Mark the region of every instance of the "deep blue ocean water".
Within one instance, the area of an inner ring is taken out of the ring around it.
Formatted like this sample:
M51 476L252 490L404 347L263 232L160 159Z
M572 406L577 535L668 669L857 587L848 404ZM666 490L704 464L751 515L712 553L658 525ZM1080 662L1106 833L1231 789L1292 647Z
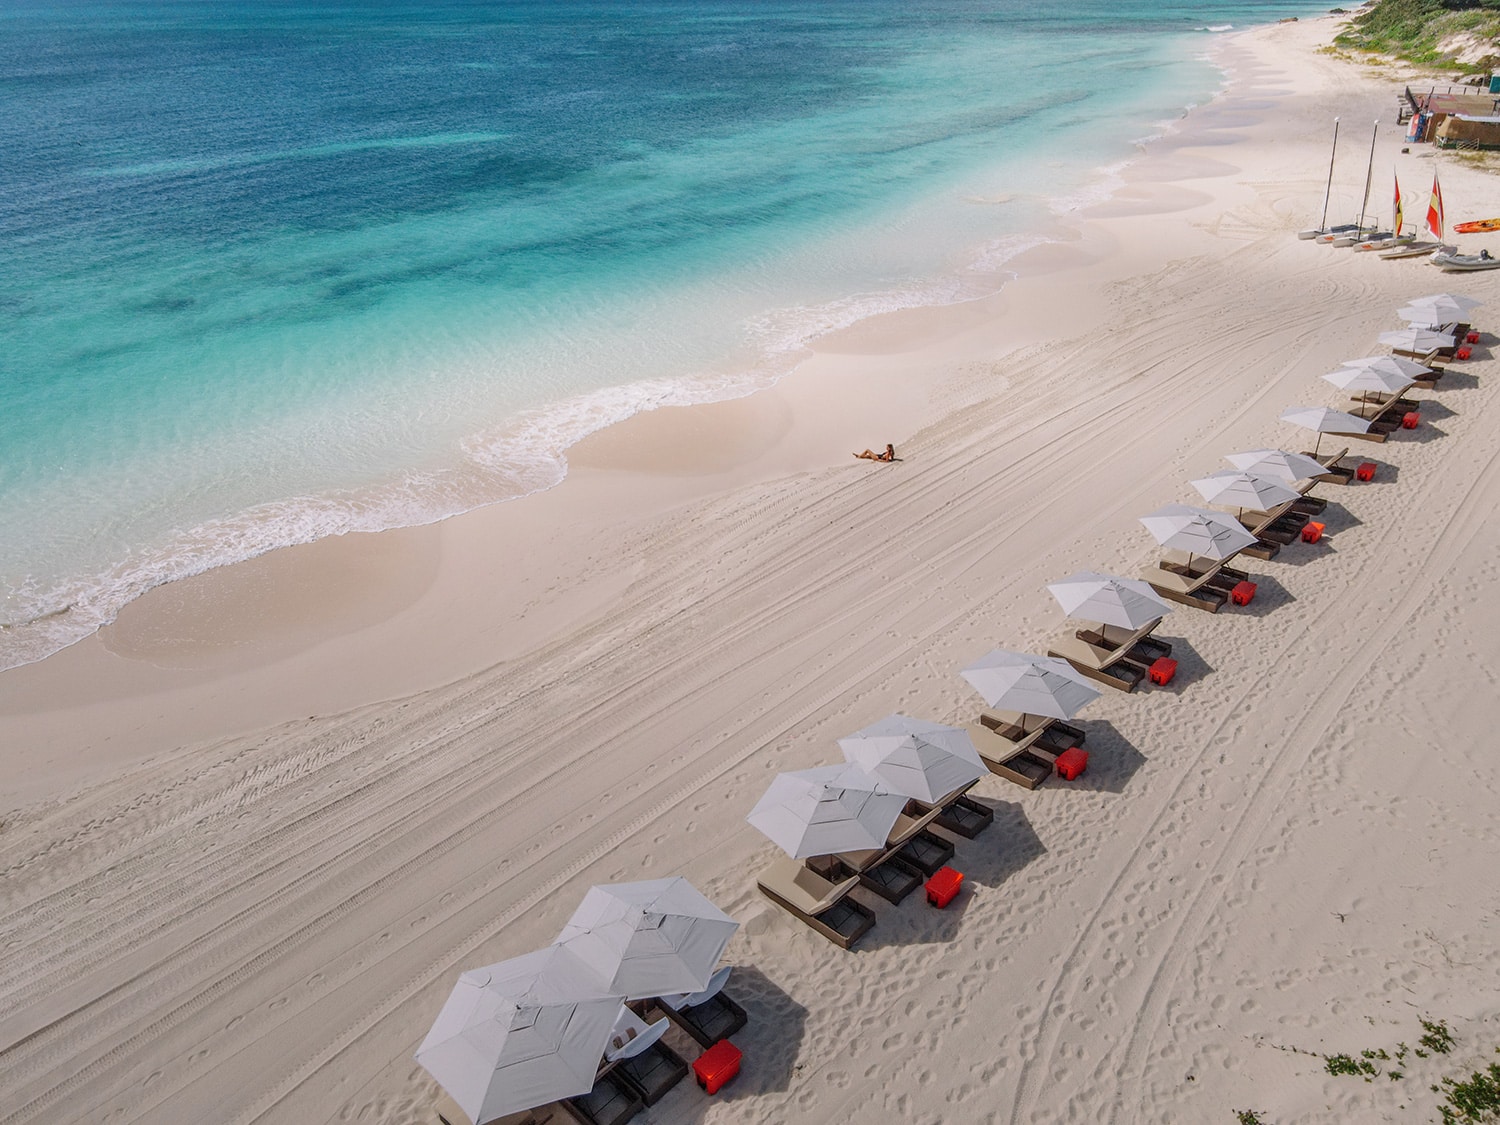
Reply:
M1034 241L1050 216L1098 196L1138 141L1215 91L1221 78L1203 57L1213 31L1310 11L1307 3L958 0L656 0L319 4L281 2L9 3L0 23L0 667L35 659L88 633L150 585L319 535L421 522L556 483L569 442L636 409L742 393L789 370L815 335L884 309L978 297L1004 284L1006 259Z

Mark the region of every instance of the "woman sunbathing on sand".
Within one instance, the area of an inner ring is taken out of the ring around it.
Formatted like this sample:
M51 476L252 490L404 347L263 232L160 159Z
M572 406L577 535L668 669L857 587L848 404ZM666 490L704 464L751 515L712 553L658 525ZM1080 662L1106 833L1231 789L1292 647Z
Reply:
M893 444L888 443L883 453L877 453L867 448L864 452L852 454L857 458L877 461L888 462L896 460Z

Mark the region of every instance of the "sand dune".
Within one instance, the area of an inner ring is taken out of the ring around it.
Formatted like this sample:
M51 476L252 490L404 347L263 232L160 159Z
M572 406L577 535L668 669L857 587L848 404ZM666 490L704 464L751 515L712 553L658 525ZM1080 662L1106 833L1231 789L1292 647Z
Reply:
M1114 200L1059 220L1059 240L1027 252L1005 293L895 331L879 322L847 331L758 405L675 412L682 437L659 465L638 450L672 436L667 412L599 436L557 494L424 530L443 555L418 594L405 570L392 608L240 663L128 669L128 645L65 654L23 673L0 721L0 744L28 799L5 809L0 834L0 1122L425 1122L435 1087L410 1057L460 970L548 942L591 882L682 874L747 924L731 945L735 993L750 1011L744 1075L714 1100L679 1088L642 1121L1216 1122L1245 1107L1283 1123L1422 1120L1445 1059L1414 1060L1401 1081L1330 1078L1316 1054L1415 1041L1419 1014L1448 1020L1467 1060L1500 1046L1500 982L1493 965L1500 773L1493 752L1500 431L1493 335L1423 408L1423 427L1353 451L1380 464L1374 483L1326 488L1328 538L1246 566L1261 584L1251 607L1210 615L1183 607L1161 626L1182 666L1170 688L1108 694L1084 715L1093 762L1082 779L1027 792L990 778L976 792L997 810L992 829L957 850L967 889L954 908L877 905L878 925L855 953L842 953L759 898L752 877L774 851L742 818L775 771L836 760L835 738L891 712L967 720L978 704L955 669L995 645L1039 650L1065 625L1043 584L1082 567L1132 574L1157 553L1135 517L1177 499L1234 449L1304 445L1276 416L1287 404L1339 402L1317 375L1374 347L1405 298L1448 288L1490 300L1475 323L1500 326L1500 280L1316 247L1290 237L1321 205L1326 119L1388 116L1393 89L1315 51L1331 28L1309 20L1220 39L1231 88L1148 149ZM1454 215L1497 197L1490 177L1444 159L1444 186ZM513 574L488 572L472 558L521 530L536 538ZM1432 162L1385 142L1376 167L1399 158L1409 190L1425 189ZM846 452L892 437L906 461L872 467ZM249 720L340 709L239 734ZM76 688L78 667L98 672L96 689Z

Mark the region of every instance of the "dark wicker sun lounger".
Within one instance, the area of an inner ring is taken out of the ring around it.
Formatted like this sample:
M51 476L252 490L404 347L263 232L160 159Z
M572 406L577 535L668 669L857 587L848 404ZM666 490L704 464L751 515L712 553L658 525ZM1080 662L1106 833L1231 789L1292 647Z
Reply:
M1217 568L1201 573L1188 572L1185 568L1165 560L1142 571L1141 576L1164 598L1215 613L1228 602L1228 591L1215 582Z
M1023 745L1002 736L993 729L981 723L972 723L965 726L988 769L994 774L1028 789L1035 789L1051 775L1057 753L1041 745L1035 738L1030 739Z
M898 903L923 883L923 873L901 857L899 853L888 858L870 870L860 873L860 884L890 902Z
M854 876L835 882L812 871L804 862L787 858L774 863L758 880L758 889L774 902L842 948L848 949L876 923L873 911L848 895L859 880Z
M904 844L896 854L897 858L915 867L925 875L930 876L952 859L955 853L953 844L930 832L924 830L919 832Z
M1274 558L1282 547L1295 541L1310 518L1309 513L1296 510L1297 501L1289 501L1266 512L1246 512L1241 515L1240 521L1250 533L1257 536L1257 543L1243 549L1242 554L1266 560Z
M1106 624L1101 624L1091 629L1080 629L1076 633L1077 638L1094 647L1114 652L1124 649L1121 660L1148 668L1156 659L1171 655L1171 644L1140 630L1129 630ZM1075 740L1067 745L1076 745L1082 737L1082 731L1062 724L1054 724L1053 730L1060 732L1070 732Z
M647 1106L653 1106L689 1072L688 1064L667 1045L659 1041L638 1055L616 1062L610 1076L617 1078Z
M491 1119L484 1125L548 1125L558 1117L558 1103L549 1103L539 1107ZM440 1125L472 1125L471 1120L446 1091L440 1089L437 1101L437 1120Z
M1096 681L1127 692L1133 691L1146 676L1145 668L1137 662L1128 658L1129 648L1092 643L1079 634L1054 639L1047 651L1048 656L1064 659L1078 671Z
M690 1007L676 1008L660 999L654 1001L655 1005L679 1027L706 1049L719 1041L731 1037L747 1024L746 1010L721 990L701 1003Z
M645 1103L639 1093L612 1071L601 1075L589 1093L567 1099L560 1103L574 1119L586 1125L621 1125L635 1116L644 1108Z
M946 830L965 839L974 839L993 822L993 809L966 796L961 796L940 809L934 823Z
M1307 487L1320 483L1347 485L1354 480L1355 468L1341 465L1342 459L1348 455L1349 450L1347 446L1335 453L1316 457L1313 451L1307 450L1302 451L1304 455L1319 461L1325 468L1325 473L1313 479Z

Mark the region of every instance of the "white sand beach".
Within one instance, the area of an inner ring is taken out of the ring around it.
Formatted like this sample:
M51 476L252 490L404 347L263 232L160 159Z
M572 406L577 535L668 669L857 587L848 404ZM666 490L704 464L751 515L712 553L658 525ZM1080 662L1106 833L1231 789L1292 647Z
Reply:
M713 1099L686 1083L637 1119L649 1122L1223 1122L1252 1107L1269 1123L1424 1121L1436 1116L1429 1084L1492 1059L1500 1038L1494 873L1500 853L1500 764L1494 749L1500 578L1500 275L1463 276L1295 240L1322 207L1330 121L1393 120L1400 81L1320 52L1335 24L1318 19L1218 38L1228 89L1145 149L1109 202L1065 216L994 299L880 317L823 340L817 356L774 389L740 401L642 414L575 447L568 480L553 491L426 527L298 547L152 592L91 641L0 676L0 1122L430 1123L436 1086L411 1057L460 971L548 943L592 883L683 875L745 925L729 946L733 993L749 1010L743 1075ZM774 773L840 760L835 739L891 713L969 721L981 705L956 670L994 646L1042 652L1066 624L1044 585L1082 568L1132 575L1160 553L1136 518L1166 502L1200 502L1189 484L1238 449L1311 447L1277 416L1285 406L1347 404L1319 375L1377 347L1406 298L1447 290L1487 300L1473 321L1490 334L1423 404L1421 427L1351 451L1379 465L1374 482L1324 488L1328 537L1243 566L1260 584L1249 608L1172 613L1160 627L1182 665L1170 687L1108 693L1081 715L1092 757L1087 774L1030 791L987 777L974 794L996 809L993 827L956 850L966 889L948 910L877 902L877 926L852 953L839 950L758 895L754 874L780 854L743 819ZM1500 179L1422 145L1403 156L1392 130L1377 149L1374 200L1387 207L1391 162L1420 199L1440 164L1450 220L1500 214ZM1453 1056L1409 1059L1402 1079L1331 1077L1319 1055L1416 1043L1420 1016L1447 1021L1459 1043ZM1340 170L1362 176L1368 124L1350 124ZM848 454L889 440L904 461L876 466Z

